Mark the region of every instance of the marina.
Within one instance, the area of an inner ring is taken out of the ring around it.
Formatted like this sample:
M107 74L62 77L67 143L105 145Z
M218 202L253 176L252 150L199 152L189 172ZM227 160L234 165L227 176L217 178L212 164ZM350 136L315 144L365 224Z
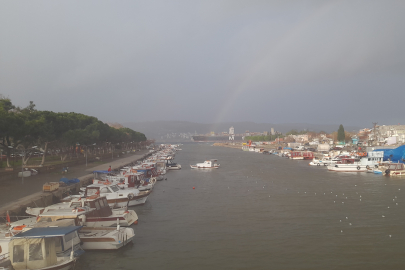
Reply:
M117 233L117 227L109 227L104 230L107 239L118 239L122 244L116 252L100 253L92 250L91 242L85 242L85 253L76 259L75 269L106 269L111 268L132 269L133 264L150 269L175 269L189 267L195 269L252 267L256 269L267 269L269 263L279 269L306 269L310 264L312 269L339 268L358 269L356 265L361 264L364 269L394 268L405 263L394 251L403 249L405 235L400 227L405 221L401 214L405 199L405 184L401 181L368 173L337 173L328 171L325 166L308 166L309 160L290 160L273 155L213 146L205 143L182 144L182 150L173 158L180 164L197 164L202 157L208 160L213 156L222 161L220 170L196 170L191 168L169 171L165 176L169 180L155 182L152 192L144 205L128 208L136 211L139 225L128 227L134 232ZM79 236L96 237L102 232L88 227L87 231L79 232ZM294 260L287 259L294 253ZM101 249L115 249L105 246Z

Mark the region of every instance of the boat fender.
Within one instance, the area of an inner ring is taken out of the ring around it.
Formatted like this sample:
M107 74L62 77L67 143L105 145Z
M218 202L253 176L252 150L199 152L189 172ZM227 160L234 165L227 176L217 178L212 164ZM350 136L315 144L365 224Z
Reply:
M317 166L320 166L320 163L317 163Z
M128 195L128 199L132 200L131 199L135 196L134 195L133 193L129 193Z
M375 168L378 168L378 165L375 165Z
M369 169L369 165L367 165L366 168Z
M22 225L20 226L16 226L12 229L15 230L21 230L26 227L26 225Z
M385 170L385 174L388 175L390 174L390 169L386 169L388 170Z
M336 168L338 168L338 165L335 165Z
M327 163L324 163L324 166L327 166Z
M360 170L360 166L357 166L357 170Z

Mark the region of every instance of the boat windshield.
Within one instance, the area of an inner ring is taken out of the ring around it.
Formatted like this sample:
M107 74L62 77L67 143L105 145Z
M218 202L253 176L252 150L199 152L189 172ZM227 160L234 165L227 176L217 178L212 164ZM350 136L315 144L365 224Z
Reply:
M120 189L116 186L112 186L110 187L114 192L118 192L119 190Z

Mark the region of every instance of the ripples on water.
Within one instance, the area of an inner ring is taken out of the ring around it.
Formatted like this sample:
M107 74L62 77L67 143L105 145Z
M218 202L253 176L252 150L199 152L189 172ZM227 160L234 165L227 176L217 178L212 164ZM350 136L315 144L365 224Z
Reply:
M295 161L270 155L266 155L219 147L214 147L209 144L184 144L174 160L182 165L183 170L167 172L168 181L158 182L145 205L134 208L139 217L139 224L133 227L136 233L134 244L117 251L86 252L78 262L75 269L280 269L403 269L405 265L403 253L405 244L404 217L404 180L397 178L388 178L368 173L341 173L329 172L323 167L308 166L308 161ZM191 170L189 165L216 157L222 167L216 170Z

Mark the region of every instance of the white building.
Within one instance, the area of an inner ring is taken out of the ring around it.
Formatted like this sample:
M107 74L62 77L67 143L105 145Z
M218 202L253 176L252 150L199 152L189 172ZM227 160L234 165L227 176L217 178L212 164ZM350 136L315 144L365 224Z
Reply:
M231 141L235 140L235 135L234 128L232 125L229 129L229 139L230 141L233 140Z

